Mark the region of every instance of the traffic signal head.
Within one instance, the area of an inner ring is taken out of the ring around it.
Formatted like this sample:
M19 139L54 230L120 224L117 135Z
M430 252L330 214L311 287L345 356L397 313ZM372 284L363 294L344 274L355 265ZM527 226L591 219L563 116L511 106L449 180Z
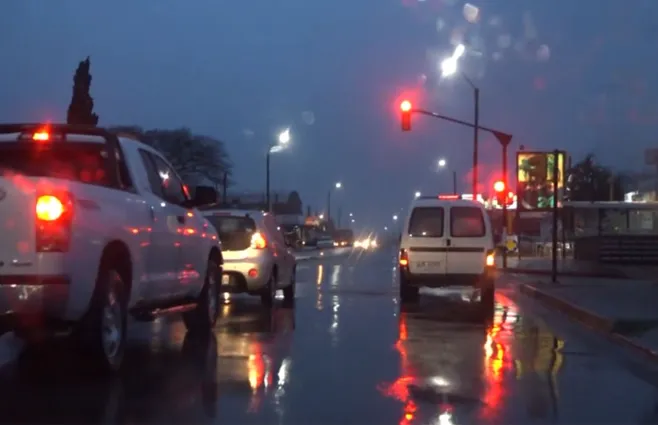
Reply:
M401 125L402 131L411 131L411 114L412 106L411 101L405 100L400 103L401 117Z
M495 194L495 198L498 205L501 206L506 205L507 201L507 197L505 181L499 180L494 183L493 187Z

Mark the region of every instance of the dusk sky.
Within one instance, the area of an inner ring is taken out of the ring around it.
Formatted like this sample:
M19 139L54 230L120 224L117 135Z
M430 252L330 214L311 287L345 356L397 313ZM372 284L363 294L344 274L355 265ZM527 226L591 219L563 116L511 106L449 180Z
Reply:
M452 187L451 171L457 171L460 192L471 192L472 131L450 123L414 116L412 133L401 133L397 108L400 100L408 94L417 106L469 121L473 114L473 90L458 76L442 80L438 64L461 42L467 47L459 66L481 89L481 124L514 134L509 161L521 143L528 149L566 149L576 160L593 151L602 163L624 170L642 170L644 149L658 145L658 20L658 0L472 0L479 11L458 0L184 0L2 0L0 11L0 111L3 122L51 120L64 121L71 94L73 73L79 61L91 55L92 94L101 125L137 125L147 128L185 127L223 140L235 165L235 179L240 190L264 190L265 151L280 129L291 126L292 146L272 157L272 183L275 190L298 190L304 203L324 210L327 190L338 180L345 186L332 204L355 214L357 221L384 227L396 210L407 207L416 189L426 193L450 192ZM481 133L481 190L489 190L501 158L497 144L488 134ZM437 159L446 158L447 170L436 170Z

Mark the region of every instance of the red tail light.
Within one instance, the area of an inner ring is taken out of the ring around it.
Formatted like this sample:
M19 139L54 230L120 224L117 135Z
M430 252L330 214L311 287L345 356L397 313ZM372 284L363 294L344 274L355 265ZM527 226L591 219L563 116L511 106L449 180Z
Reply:
M409 263L408 260L408 255L406 250L401 248L399 258L399 263L400 267L407 267Z
M251 248L256 249L265 249L267 246L267 242L264 236L259 232L257 232L252 235L251 242Z
M73 202L70 194L64 193L56 194L43 194L38 196L35 209L36 223L36 252L66 252L69 248L71 233L71 228L73 213Z

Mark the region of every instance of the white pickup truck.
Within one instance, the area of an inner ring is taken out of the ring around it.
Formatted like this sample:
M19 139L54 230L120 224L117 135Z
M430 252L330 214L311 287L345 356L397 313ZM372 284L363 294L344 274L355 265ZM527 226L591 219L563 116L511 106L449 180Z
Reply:
M221 246L216 232L195 208L217 202L214 188L198 186L192 197L171 166L159 152L131 137L117 136L101 128L48 124L0 124L0 326L32 342L37 335L66 332L85 352L85 357L105 371L113 372L119 370L125 350L128 316L147 321L165 313L182 313L188 331L209 332L217 320L222 261Z

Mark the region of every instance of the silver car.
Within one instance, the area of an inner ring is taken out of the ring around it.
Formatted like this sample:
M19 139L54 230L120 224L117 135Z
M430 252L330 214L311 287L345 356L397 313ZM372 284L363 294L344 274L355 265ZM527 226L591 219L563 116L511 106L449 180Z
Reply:
M221 209L203 211L205 218L216 228L222 244L222 251L224 263L221 290L226 293L246 293L260 296L263 304L268 307L272 306L277 289L282 289L285 303L294 303L296 262L292 249L287 246L283 235L279 230L273 215L260 211Z

